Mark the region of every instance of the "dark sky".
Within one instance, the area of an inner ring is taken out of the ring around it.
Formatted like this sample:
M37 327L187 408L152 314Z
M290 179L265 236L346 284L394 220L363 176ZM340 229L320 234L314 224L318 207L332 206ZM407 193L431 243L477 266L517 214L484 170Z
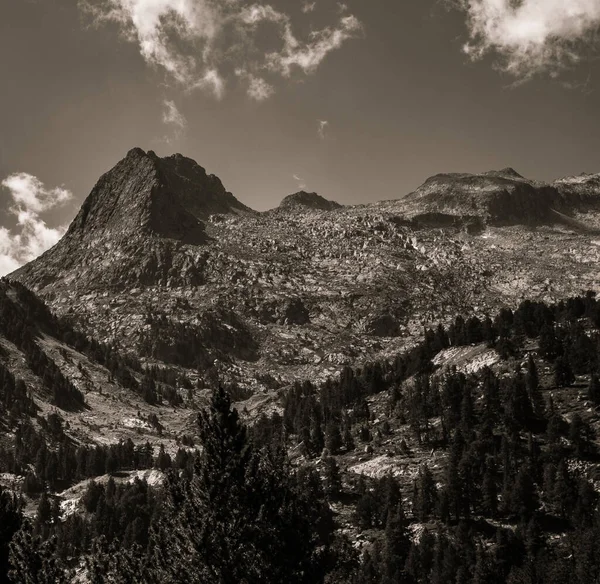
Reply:
M54 228L70 220L98 177L135 145L165 155L178 151L198 161L244 203L260 211L272 207L301 185L347 205L397 197L411 191L432 174L448 171L480 171L511 166L528 177L545 180L576 173L600 171L599 61L590 41L600 22L600 0L548 0L546 14L535 0L526 0L520 14L506 4L504 17L490 11L503 0L471 0L478 13L450 7L440 0L346 0L346 7L326 0L317 0L314 7L295 0L271 2L271 12L252 12L258 24L252 29L249 12L224 15L221 33L213 36L194 28L192 41L180 18L162 31L169 36L168 57L156 52L141 56L137 33L151 21L152 10L177 3L171 0L94 0L95 15L75 0L0 0L0 180L19 172L36 176L49 190L60 185L74 193L71 201L54 210L49 202L36 216ZM19 234L10 188L2 188L0 222L13 238ZM284 71L284 31L292 30L298 43L291 58L303 64ZM186 5L213 15L226 0L180 0ZM205 76L208 70L217 71L225 86L219 99ZM149 17L133 28L125 10L130 7ZM247 95L252 79L269 83L266 93ZM180 115L179 123L163 121L170 101ZM120 11L121 22L105 20L110 3ZM299 59L311 50L312 57L325 46L316 62L308 65ZM468 41L483 58L473 60L462 48ZM565 4L581 9L572 20L564 19ZM194 26L205 26L204 12L194 14ZM166 72L167 61L179 60L179 70ZM345 35L337 47L330 46L336 32ZM574 50L581 60L567 63ZM565 45L550 46L556 37ZM253 4L239 0L236 6Z

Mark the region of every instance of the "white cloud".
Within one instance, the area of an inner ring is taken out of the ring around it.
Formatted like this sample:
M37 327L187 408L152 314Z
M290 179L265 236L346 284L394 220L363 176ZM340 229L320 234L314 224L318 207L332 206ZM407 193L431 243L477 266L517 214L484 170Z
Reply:
M329 127L329 122L325 120L318 120L318 134L319 136L323 141L326 137L326 132L328 125Z
M314 11L316 7L317 2L316 1L312 2L305 1L302 6L302 12L306 14Z
M323 29L312 33L309 42L302 44L296 39L288 22L285 26L284 37L284 48L280 51L269 54L267 58L269 67L288 78L295 66L307 74L314 73L321 63L330 52L341 47L344 42L357 36L362 30L362 26L359 20L353 16L346 16L341 18L337 26Z
M274 92L274 87L267 83L264 79L250 75L249 80L249 84L247 92L249 96L257 101L262 101L269 98Z
M11 196L15 204L22 208L35 213L40 213L69 200L73 196L69 191L61 187L57 187L53 189L46 189L41 181L34 176L27 173L15 173L3 180L1 184L11 192Z
M171 132L163 137L163 140L170 145L181 138L185 131L187 123L185 116L178 109L174 101L165 99L163 102L163 106L162 119L163 123L171 128Z
M237 76L246 80L247 82L247 95L251 98L257 101L264 101L273 95L275 91L274 87L263 78L242 69L237 69L235 72Z
M353 16L340 16L338 22L309 34L306 38L295 38L291 16L268 5L245 0L79 0L79 4L97 24L112 22L117 24L126 40L137 44L144 60L150 65L163 69L171 77L187 89L203 89L220 98L224 95L228 78L227 71L243 70L249 73L244 79L248 84L247 93L254 99L264 99L273 93L273 85L264 78L266 72L288 78L295 67L305 74L312 74L330 52L340 48L344 42L357 36L361 30L360 22ZM274 27L276 34L275 49L259 49L259 40L264 41L261 31L264 26ZM310 1L303 6L312 6Z
M600 27L600 0L459 0L467 15L470 39L463 49L473 59L477 59L489 53L499 57L499 67L517 77L529 77L537 73L548 73L555 76L561 69L579 62L585 49L589 50Z
M48 227L40 214L66 202L72 198L71 192L61 187L46 189L41 181L34 176L26 173L16 173L3 180L1 185L9 190L13 204L9 208L9 212L16 217L17 224L15 230L10 230L5 227L0 227L0 276L8 274L38 256L58 242L66 230L64 226L57 229Z
M186 120L185 118L178 109L174 101L170 100L163 100L163 108L164 106L162 117L163 123L174 126L179 130L185 129L186 125Z
M297 187L302 190L306 188L306 185L304 179L303 179L296 174L293 174L293 179L298 183Z

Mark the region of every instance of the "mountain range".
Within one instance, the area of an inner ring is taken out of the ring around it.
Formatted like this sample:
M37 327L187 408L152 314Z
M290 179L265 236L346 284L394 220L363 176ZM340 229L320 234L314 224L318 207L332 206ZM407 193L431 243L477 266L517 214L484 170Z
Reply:
M259 380L267 374L283 385L299 378L324 379L343 364L365 362L394 354L421 333L423 326L454 318L457 313L482 315L529 298L550 301L599 286L597 275L591 267L598 261L600 241L595 239L600 222L600 174L571 177L546 184L524 178L511 168L477 174L439 174L428 179L414 192L397 199L346 207L314 193L301 192L285 197L279 207L266 212L254 212L227 191L219 179L180 154L163 158L135 147L97 182L64 236L50 251L8 276L32 289L59 315L99 341L120 347L150 364L181 367L192 372L212 370L225 380L238 382L256 391L264 388ZM193 355L179 349L185 343L194 345Z
M0 282L0 529L0 577L13 567L13 581L49 582L284 581L296 561L295 581L340 583L540 582L590 584L596 581L600 518L597 507L600 484L600 313L598 265L600 258L600 174L568 177L549 184L528 180L511 168L477 174L438 174L413 192L392 200L349 206L303 191L286 196L278 207L261 213L247 207L194 161L178 154L164 158L136 148L99 179L61 240L52 248ZM210 537L197 538L200 525Z

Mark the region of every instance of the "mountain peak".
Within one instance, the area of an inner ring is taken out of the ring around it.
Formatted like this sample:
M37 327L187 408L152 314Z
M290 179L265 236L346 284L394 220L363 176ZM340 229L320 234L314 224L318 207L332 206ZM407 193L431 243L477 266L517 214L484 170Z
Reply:
M110 233L112 237L130 237L138 233L155 234L192 243L201 243L205 238L202 222L212 214L253 212L227 191L216 176L207 174L205 169L191 159L178 154L162 158L151 151L146 152L140 148L132 148L122 160L101 177L85 201L66 234L70 238L93 234Z
M330 211L342 207L342 205L334 201L326 199L314 192L307 192L303 190L289 195L283 199L278 208L281 209L288 210L302 208L308 208L318 210Z
M498 171L490 171L476 174L460 173L439 174L429 178L413 192L402 199L411 215L417 215L427 213L439 213L451 216L477 216L492 224L535 224L555 221L554 211L564 211L569 210L560 194L553 186L526 179L509 167Z
M494 170L483 173L488 176L507 177L517 179L528 180L511 167L507 167L500 170Z
M55 246L11 275L35 289L41 289L56 282L82 289L131 286L167 282L175 285L201 282L200 254L196 253L193 261L181 250L184 244L203 245L209 242L205 222L212 214L250 214L254 212L236 199L215 175L210 175L193 160L178 154L162 158L152 151L134 148L110 170L100 177L64 236Z

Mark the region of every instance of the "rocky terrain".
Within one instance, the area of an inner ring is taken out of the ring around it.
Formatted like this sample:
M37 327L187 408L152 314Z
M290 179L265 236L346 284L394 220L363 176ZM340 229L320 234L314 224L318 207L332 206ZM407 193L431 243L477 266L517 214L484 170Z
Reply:
M443 321L460 313L488 313L500 306L512 306L525 297L551 300L599 287L595 266L600 250L594 228L598 215L598 176L571 177L548 185L525 179L511 168L477 175L435 175L405 198L346 208L310 192L287 196L277 209L259 214L247 208L195 162L178 154L164 159L136 148L98 181L62 240L44 255L9 276L37 292L58 314L68 316L78 327L104 342L113 342L147 360L202 371L210 369L255 389L263 388L265 374L281 385L298 378L321 379L336 372L341 364L362 362L394 354L421 333L423 325ZM182 338L195 344L194 354L183 358L177 351Z
M49 415L59 412L71 440L76 444L109 444L130 439L138 442L147 440L152 444L164 443L171 452L185 434L187 426L193 423L193 416L187 412L167 406L166 400L153 404L147 402L139 390L143 372L126 367L133 376L133 383L125 383L113 365L120 356L108 357L107 348L99 348L94 341L84 342L65 323L54 318L40 301L19 287L2 280L0 284L0 368L14 377L17 383L22 382L31 401L28 412L34 416L36 428ZM3 379L0 412L0 449L12 443L19 415L19 398L11 398L7 382ZM58 399L61 393L69 393L69 387L72 392L79 392L78 400ZM161 421L160 430L150 422L158 413ZM9 401L14 401L16 405L9 406ZM179 379L174 385L182 386Z
M476 555L455 555L472 573L497 561L498 537L517 537L523 550L531 544L530 530L540 529L556 556L551 564L539 556L535 569L569 560L572 535L598 541L586 522L600 490L598 443L600 420L598 263L600 256L599 176L568 177L547 185L529 180L510 169L479 174L435 175L405 198L345 207L311 192L288 195L277 208L259 214L244 205L195 162L180 155L162 158L135 148L97 183L59 244L0 283L0 487L25 494L23 512L50 546L58 537L65 566L75 569L75 582L88 581L90 557L105 571L101 536L123 537L125 550L145 541L165 490L197 469L194 448L212 438L197 423L198 410L220 395L235 402L236 415L248 423L248 439L265 453L281 444L290 459L286 468L317 493L330 530L357 550L355 568L366 583L391 560L391 516L401 506L405 545L394 548L416 582L460 581L456 575L434 579L415 559L435 531L437 541L459 541L467 524L472 542L481 542ZM510 563L498 561L498 582L507 581ZM355 582L340 574L330 582ZM516 567L533 561L520 554ZM124 520L120 527L105 518L111 516ZM46 517L48 497L55 509Z

